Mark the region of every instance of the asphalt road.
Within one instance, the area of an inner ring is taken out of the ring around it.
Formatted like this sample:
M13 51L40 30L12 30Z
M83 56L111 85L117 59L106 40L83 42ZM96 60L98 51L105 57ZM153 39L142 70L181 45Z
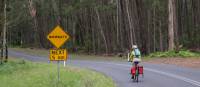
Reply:
M132 81L131 79L130 72L131 64L127 62L116 62L96 61L89 61L73 60L69 60L73 58L69 58L69 59L67 62L68 65L79 66L77 67L88 68L103 73L107 76L111 77L114 80L118 87L200 87L200 70L185 68L172 65L158 64L160 65L156 64L143 63L143 65L145 69L144 74L144 78L140 77L138 83ZM41 62L48 62L48 58L46 57L41 57L37 56L29 55L15 51L9 50L9 56L11 56L21 58L32 61Z

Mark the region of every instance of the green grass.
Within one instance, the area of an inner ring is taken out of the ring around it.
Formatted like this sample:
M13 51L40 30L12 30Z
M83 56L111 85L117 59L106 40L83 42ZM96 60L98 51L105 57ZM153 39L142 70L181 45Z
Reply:
M34 63L22 60L11 60L7 63L2 65L0 65L0 87L115 87L115 85L111 79L100 73L94 71L83 69L78 68L74 67L61 67L60 74L60 78L61 76L59 83L57 80L57 68L55 64L54 64Z
M172 57L178 57L185 58L196 57L200 57L200 53L196 52L192 52L187 50L182 50L177 53L174 51L159 52L152 53L146 57L155 58L159 58Z
M20 48L17 47L15 48L8 48L15 51L16 51L25 53L30 55L41 56L48 56L49 52L49 50L45 49L38 49L34 48L36 49L24 48L22 48L18 47Z

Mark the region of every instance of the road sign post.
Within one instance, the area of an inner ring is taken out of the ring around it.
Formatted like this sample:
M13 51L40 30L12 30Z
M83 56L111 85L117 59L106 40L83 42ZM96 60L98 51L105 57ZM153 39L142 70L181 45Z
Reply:
M60 61L66 61L68 56L68 53L66 49L58 49L69 39L69 35L64 31L63 30L59 25L55 27L51 33L49 33L49 36L48 34L47 39L57 48L55 49L51 49L50 52L49 60L52 61L57 61L57 69L58 75L57 73L58 81L59 83L60 79Z
M65 62L66 63L64 60L63 64L64 62L64 68L66 66Z
M60 67L59 62L61 61L57 61L57 69L58 75L57 73L58 77L58 83L60 80Z

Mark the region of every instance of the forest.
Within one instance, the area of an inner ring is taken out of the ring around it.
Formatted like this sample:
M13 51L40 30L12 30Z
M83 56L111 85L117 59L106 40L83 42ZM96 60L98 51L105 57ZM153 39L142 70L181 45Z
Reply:
M48 41L46 37L53 29L55 27L59 25L71 36L70 40L61 48L66 48L72 51L79 51L90 54L110 54L125 53L130 49L132 45L136 44L141 50L143 54L147 54L160 51L187 49L198 51L200 50L200 0L0 0L0 32L1 49L8 47L19 47L42 48L48 49L54 46Z

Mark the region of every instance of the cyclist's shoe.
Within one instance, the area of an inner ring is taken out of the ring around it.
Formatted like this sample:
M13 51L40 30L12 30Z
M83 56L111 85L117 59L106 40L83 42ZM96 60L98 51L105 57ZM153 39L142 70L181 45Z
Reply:
M132 76L131 79L134 79L134 76Z

